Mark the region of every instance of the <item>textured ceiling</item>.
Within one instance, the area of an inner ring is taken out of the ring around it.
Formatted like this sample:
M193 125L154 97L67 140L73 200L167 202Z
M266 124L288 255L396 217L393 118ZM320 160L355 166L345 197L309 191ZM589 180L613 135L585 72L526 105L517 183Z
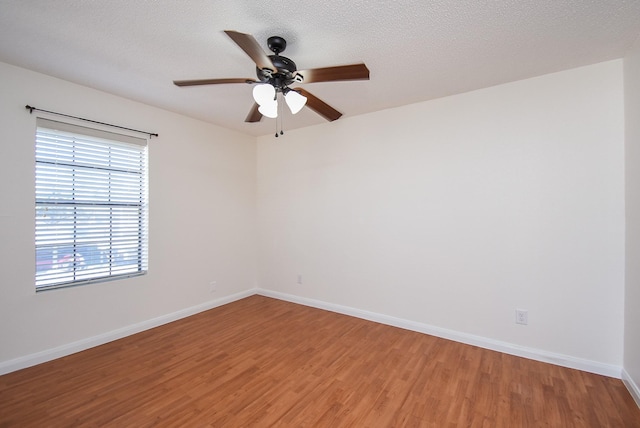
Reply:
M0 0L0 61L6 62L254 135L274 133L275 120L264 118L257 124L243 123L252 103L251 85L239 84L179 88L172 84L172 80L238 77L255 78L255 68L251 60L222 31L233 30L252 34L265 47L268 36L281 35L289 42L285 54L301 69L365 62L371 72L371 81L312 83L303 86L348 117L621 57L640 34L640 0L326 0L320 1L135 0ZM287 110L283 117L285 131L326 121L308 108L293 117Z

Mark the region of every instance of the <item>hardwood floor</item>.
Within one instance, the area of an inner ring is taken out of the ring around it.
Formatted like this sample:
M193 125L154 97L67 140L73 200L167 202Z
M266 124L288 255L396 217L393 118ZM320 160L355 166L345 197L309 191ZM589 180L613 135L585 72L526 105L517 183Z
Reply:
M114 426L119 427L169 426L258 427L274 426L299 427L395 427L399 426L446 427L640 427L640 411L620 380L533 361L329 312L258 296L252 297L89 350L0 377L0 427Z

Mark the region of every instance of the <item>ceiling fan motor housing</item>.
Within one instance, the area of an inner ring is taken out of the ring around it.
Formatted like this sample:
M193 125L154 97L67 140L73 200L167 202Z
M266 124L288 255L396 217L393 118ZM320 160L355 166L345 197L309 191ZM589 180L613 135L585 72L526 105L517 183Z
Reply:
M291 59L276 54L268 56L276 69L278 70L274 73L269 70L263 70L259 68L256 68L256 73L259 80L266 83L270 83L279 89L294 82L293 74L297 71L297 66Z

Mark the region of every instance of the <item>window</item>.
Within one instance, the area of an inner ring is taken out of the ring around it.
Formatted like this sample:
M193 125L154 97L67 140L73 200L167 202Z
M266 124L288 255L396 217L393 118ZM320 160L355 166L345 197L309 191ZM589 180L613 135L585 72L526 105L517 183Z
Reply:
M144 139L38 118L36 136L36 178L35 207L36 291L82 284L143 274L147 271L147 148Z

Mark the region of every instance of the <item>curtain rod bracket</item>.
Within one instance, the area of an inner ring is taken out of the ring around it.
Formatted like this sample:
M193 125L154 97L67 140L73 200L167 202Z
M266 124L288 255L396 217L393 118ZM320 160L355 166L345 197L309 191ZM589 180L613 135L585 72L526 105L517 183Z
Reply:
M41 109L28 105L24 107L29 110L30 114L32 114L34 110L48 113L61 116L67 117L97 124L109 126L115 128L136 132L144 134L149 135L149 137L157 137L160 135L157 133L153 133L120 126L107 123L84 118L65 114L47 110Z

